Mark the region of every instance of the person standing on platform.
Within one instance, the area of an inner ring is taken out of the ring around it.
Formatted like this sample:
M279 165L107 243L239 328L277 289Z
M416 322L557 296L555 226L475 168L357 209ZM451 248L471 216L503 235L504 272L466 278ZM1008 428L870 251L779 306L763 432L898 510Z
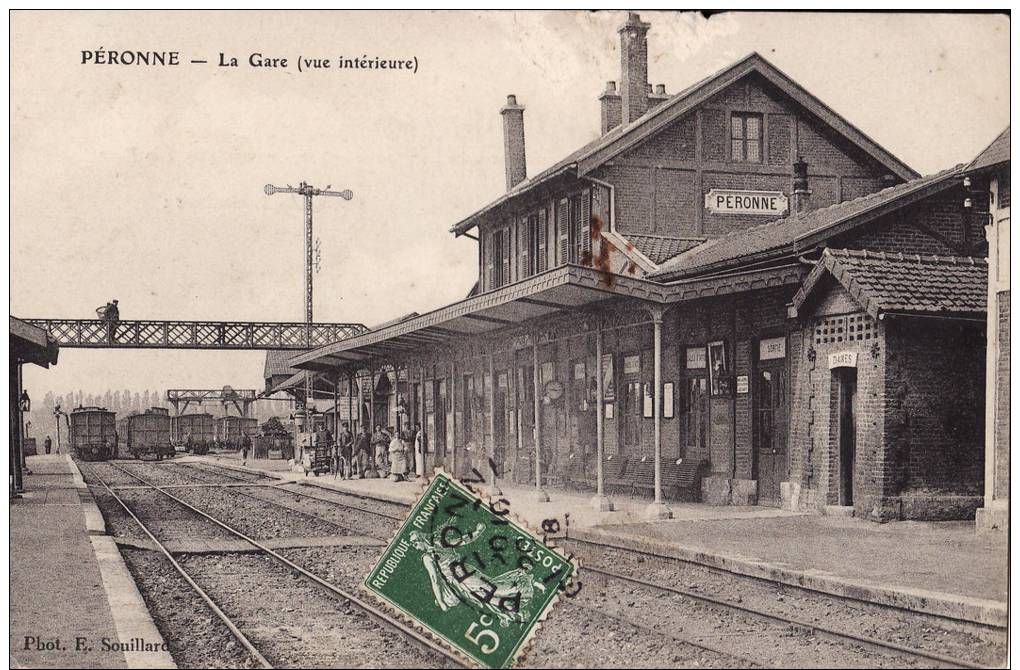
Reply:
M351 465L352 449L354 439L348 422L343 422L341 430L337 439L337 465L335 475L338 474L345 479L349 478Z
M404 479L408 472L407 461L407 444L403 436L391 427L388 431L392 434L392 438L388 446L388 453L390 469L390 479L394 481L400 481Z
M390 440L390 436L382 429L381 425L376 425L371 441L372 448L375 460L374 465L380 476L387 470L387 456Z
M363 425L354 443L354 458L357 463L357 471L352 477L356 479L367 476L368 471L371 460L371 443L367 425Z
M246 466L247 458L252 446L250 435L244 434L241 439L241 446L242 464Z
M414 459L415 473L416 477L422 477L426 475L427 445L427 439L424 428L421 424L416 424L416 433L414 439Z
M49 455L51 453L52 445L51 436L47 435L44 441L44 448L45 454Z

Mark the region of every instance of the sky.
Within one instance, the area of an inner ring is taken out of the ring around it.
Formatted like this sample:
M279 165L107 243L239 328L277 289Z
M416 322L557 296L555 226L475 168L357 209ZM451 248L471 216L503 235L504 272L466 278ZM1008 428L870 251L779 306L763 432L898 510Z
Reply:
M309 183L354 191L354 200L316 199L314 231L321 248L320 270L315 276L315 320L377 324L414 311L422 313L465 297L478 273L476 241L449 235L448 228L504 191L501 107L511 92L525 108L528 173L533 175L599 134L599 95L608 80L619 80L619 35L625 12L15 12L11 15L10 313L27 318L91 318L97 306L117 297L123 318L295 321L303 320L302 201L294 195L265 196L262 186ZM674 93L755 50L922 175L971 159L1009 123L1009 21L999 15L731 13L706 18L694 13L641 12L649 30L649 80ZM61 350L59 364L48 371L26 365L25 385L34 396L72 390L262 387L263 352ZM82 50L179 51L183 65L174 68L81 64ZM337 58L417 59L417 72L336 69ZM287 68L250 67L250 55L289 59ZM297 71L298 58L332 60L331 69ZM219 68L220 53L241 66Z

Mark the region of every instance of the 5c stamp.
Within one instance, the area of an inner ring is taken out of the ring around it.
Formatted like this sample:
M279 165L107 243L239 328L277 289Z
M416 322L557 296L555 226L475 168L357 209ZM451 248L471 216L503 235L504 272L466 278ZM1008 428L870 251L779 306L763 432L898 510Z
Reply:
M445 473L438 471L363 584L369 591L481 665L492 668L508 668L524 648L560 591L567 590L577 565L509 518L509 510L485 501Z

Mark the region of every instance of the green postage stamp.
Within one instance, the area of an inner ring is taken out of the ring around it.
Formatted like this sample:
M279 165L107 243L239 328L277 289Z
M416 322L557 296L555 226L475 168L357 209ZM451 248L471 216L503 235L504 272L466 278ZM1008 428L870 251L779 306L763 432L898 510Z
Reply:
M481 665L490 668L509 668L536 630L560 591L568 590L576 565L511 518L505 500L487 502L445 473L438 471L364 582L367 589Z

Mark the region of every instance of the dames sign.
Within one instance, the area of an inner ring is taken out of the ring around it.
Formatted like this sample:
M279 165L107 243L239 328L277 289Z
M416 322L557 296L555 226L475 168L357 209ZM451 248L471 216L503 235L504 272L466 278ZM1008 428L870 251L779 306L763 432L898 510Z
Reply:
M705 206L709 211L719 214L772 215L781 215L787 213L789 204L787 196L783 192L713 189L705 194Z

